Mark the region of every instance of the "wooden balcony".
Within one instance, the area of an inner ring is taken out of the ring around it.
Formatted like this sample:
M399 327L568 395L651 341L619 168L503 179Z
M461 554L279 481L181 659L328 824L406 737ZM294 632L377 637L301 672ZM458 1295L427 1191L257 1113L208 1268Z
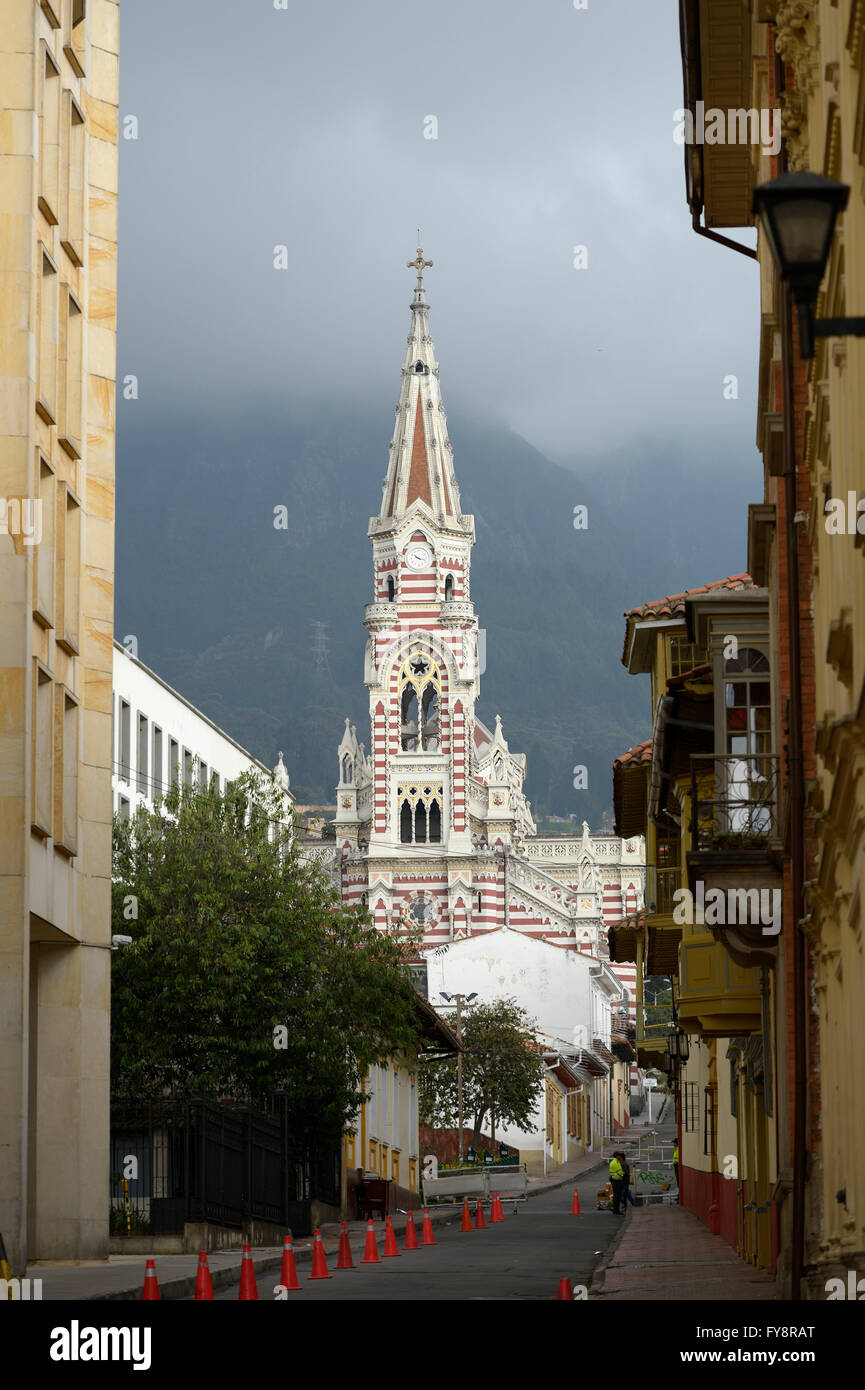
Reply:
M711 754L691 756L691 848L686 856L689 887L695 899L723 904L719 920L713 920L717 912L707 910L704 930L729 953L734 964L745 969L775 965L780 928L783 852L780 831L780 759L776 756L723 757Z

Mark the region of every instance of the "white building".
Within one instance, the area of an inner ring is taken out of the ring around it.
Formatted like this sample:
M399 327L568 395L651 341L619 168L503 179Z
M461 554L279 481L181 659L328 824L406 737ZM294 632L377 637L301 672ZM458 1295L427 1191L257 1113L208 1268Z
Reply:
M443 1014L454 1007L443 996L477 994L479 1004L513 997L538 1024L537 1040L545 1050L547 1066L544 1092L534 1116L534 1133L496 1126L496 1140L518 1149L530 1172L543 1171L600 1145L601 1138L611 1132L611 1085L627 1084L628 1063L618 1061L612 1050L612 1008L622 1000L623 987L608 964L589 955L532 938L521 932L504 928L425 951L429 1001ZM447 1013L453 1027L454 1015Z
M123 646L115 641L113 663L113 688L114 740L112 786L113 811L124 817L134 813L140 805L152 806L174 781L205 786L214 783L219 791L248 770L273 779L283 790L288 806L287 820L294 802L281 754L273 771L257 760Z

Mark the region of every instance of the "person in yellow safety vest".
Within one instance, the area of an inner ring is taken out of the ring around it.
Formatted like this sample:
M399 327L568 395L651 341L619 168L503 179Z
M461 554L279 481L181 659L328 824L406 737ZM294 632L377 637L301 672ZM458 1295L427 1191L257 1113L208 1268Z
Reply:
M621 1161L623 1154L619 1151L615 1151L611 1157L609 1167L610 1181L612 1189L612 1210L614 1215L622 1215L626 1214L621 1210L621 1204L624 1179L624 1169Z
M679 1186L679 1148L678 1141L674 1142L673 1157L673 1164L677 1189Z

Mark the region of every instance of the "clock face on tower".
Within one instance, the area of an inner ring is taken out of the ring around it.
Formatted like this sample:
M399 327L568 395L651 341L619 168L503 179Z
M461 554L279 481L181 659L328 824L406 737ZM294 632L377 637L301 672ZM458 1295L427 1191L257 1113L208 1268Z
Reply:
M421 570L429 568L432 563L432 553L427 545L414 543L408 547L406 554L406 563L408 567L417 570Z

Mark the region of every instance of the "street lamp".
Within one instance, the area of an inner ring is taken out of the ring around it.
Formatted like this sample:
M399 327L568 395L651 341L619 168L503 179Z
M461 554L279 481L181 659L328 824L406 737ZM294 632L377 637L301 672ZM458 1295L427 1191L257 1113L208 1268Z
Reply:
M462 1050L460 1050L457 1057L458 1079L458 1131L459 1161L462 1166L464 1153L463 1122L463 1083ZM461 1044L461 1012L463 1000L470 1004L477 997L477 993L473 992L467 995L460 993L450 994L444 991L440 991L440 996L449 1003L456 1000L456 1031L458 1039Z
M667 1043L668 1052L672 1062L686 1063L689 1057L689 1042L687 1034L680 1030L675 1023L671 1023L668 1028Z
M814 320L814 306L825 270L837 218L846 207L850 188L835 180L810 172L783 174L755 188L753 193L752 212L758 215L782 280L787 282L798 309L800 352L803 359L814 357L814 338L847 335L865 336L865 317Z

